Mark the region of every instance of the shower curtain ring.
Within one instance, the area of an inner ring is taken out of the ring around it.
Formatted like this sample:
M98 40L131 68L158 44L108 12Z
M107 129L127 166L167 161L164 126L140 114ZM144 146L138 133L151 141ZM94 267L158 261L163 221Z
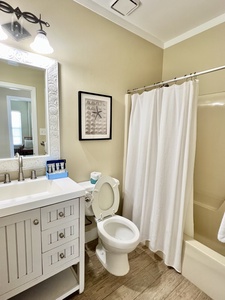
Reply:
M197 80L197 76L196 73L198 72L194 72L194 78L193 76L194 80Z

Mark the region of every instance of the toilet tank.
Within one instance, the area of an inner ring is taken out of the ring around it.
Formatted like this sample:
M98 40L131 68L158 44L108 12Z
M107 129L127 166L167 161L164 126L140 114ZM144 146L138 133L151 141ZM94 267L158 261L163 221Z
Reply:
M80 185L88 192L94 191L93 190L95 186L95 184L92 184L90 181L89 179L89 181L79 182L79 186Z
M85 193L85 215L88 216L94 216L94 215L91 204L91 195L93 190L95 186L95 184L93 184L89 181L83 181L85 182L81 182L78 184L84 188L86 192Z

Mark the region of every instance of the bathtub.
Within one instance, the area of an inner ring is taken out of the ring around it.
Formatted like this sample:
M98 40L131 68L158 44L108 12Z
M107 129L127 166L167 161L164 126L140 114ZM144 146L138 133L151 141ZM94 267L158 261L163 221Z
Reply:
M195 193L194 208L194 219L195 229L194 238L187 235L184 236L183 258L182 267L182 275L185 277L198 287L214 300L225 300L225 258L224 254L225 244L218 241L217 238L218 229L225 209L224 199L206 196L199 193Z
M194 284L214 300L225 300L225 257L190 237L185 234L184 239L183 255L182 270L182 275Z

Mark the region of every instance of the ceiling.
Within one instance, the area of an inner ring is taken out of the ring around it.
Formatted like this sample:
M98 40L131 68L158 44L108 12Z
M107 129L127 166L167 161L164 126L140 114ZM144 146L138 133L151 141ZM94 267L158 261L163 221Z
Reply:
M117 0L72 0L74 1L111 21L162 48L167 48L190 37L222 23L225 22L225 0L144 0L140 0L140 6L129 15L124 16L113 10L109 5Z

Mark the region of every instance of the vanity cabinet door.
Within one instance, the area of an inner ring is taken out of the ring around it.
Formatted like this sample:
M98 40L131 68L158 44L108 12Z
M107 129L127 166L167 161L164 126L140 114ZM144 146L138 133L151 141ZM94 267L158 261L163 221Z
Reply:
M0 272L0 295L21 285L41 275L42 274L41 265L41 243L40 220L40 209L33 210L0 218L0 255L1 259Z

